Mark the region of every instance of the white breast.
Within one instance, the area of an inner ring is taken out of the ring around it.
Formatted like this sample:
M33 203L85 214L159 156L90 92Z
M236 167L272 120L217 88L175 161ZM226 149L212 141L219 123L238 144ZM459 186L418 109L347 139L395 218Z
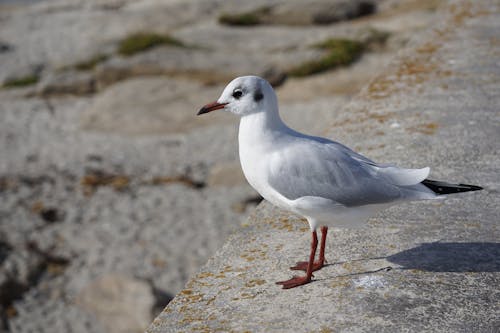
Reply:
M259 131L259 126L255 126L255 122L245 117L240 121L239 138L239 153L240 161L244 175L251 186L263 197L268 201L275 205L285 209L290 209L287 199L282 196L269 186L268 177L269 168L268 167L268 156L272 151L273 144L276 144L276 139L269 136L273 134L268 131L265 133Z

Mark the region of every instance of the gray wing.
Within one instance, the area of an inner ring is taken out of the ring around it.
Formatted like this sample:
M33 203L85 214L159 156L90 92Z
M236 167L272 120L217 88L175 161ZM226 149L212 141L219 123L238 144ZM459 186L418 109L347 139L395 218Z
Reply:
M417 184L424 179L428 173L428 169L402 169L391 166L379 165L363 156L338 143L320 138L308 137L296 138L282 147L279 147L269 155L268 164L268 184L281 194L291 200L306 196L316 196L329 199L347 206L354 206L390 202L402 198L405 191L405 186Z

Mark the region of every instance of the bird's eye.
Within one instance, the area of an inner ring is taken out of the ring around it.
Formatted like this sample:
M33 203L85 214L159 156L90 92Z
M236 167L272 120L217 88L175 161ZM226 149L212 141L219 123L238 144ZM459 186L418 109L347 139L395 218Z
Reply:
M241 89L235 89L233 92L232 96L237 99L239 99L241 96L242 98L243 92Z

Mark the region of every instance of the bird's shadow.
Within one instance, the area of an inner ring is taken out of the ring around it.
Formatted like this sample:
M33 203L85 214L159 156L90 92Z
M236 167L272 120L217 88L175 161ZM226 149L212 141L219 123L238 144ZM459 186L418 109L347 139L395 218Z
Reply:
M432 272L500 272L500 243L486 242L474 242L464 243L452 242L448 243L436 242L432 243L424 243L418 246L389 256L384 259L390 262L399 265L403 269L415 269Z
M409 270L414 269L423 271L434 272L500 272L500 243L487 242L453 243L434 242L432 243L424 243L416 247L385 257L377 257L353 259L343 262L335 262L324 265L331 266L356 261L367 261L371 260L384 259L391 263L396 264L401 267L395 268L388 266L368 271L355 272L337 276L335 277L345 277L392 271L393 269L402 270Z

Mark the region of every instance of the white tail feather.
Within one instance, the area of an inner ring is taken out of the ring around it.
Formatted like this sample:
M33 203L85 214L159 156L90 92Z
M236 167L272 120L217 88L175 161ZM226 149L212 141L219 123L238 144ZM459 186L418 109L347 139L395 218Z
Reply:
M377 174L387 179L391 183L395 185L404 186L408 186L418 184L424 180L428 177L430 171L429 167L418 169L404 169L392 166L383 167L373 166L377 170Z

